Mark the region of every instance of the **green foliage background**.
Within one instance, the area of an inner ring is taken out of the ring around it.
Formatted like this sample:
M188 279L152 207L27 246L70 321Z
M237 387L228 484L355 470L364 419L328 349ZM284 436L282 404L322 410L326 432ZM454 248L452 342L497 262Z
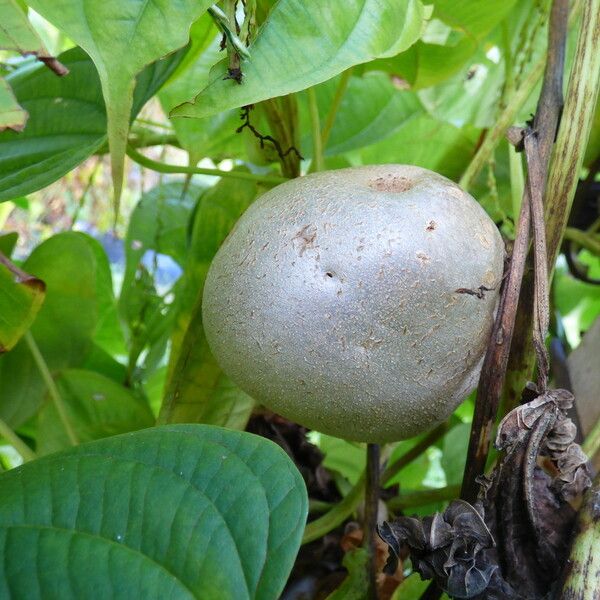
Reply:
M482 157L481 143L508 110L515 124L524 124L534 110L545 53L549 4L548 0L432 0L353 0L346 2L310 0L248 0L236 9L240 32L232 24L236 3L226 0L219 4L230 27L206 11L210 3L155 0L143 11L134 0L0 0L0 248L17 266L45 283L45 292L23 285L0 263L0 341L9 351L0 356L0 413L6 445L0 447L3 469L10 469L22 460L70 448L73 442L94 441L164 423L199 423L243 431L256 404L221 372L203 336L200 303L204 279L213 256L243 211L264 191L293 174L365 164L408 163L432 169L468 187L510 241L524 182L522 159L503 139ZM461 480L472 408L471 397L455 413L448 433L393 478L406 493L443 489L451 497ZM573 349L600 313L600 287L574 280L561 255L553 284L554 336ZM320 446L342 496L358 484L365 462L361 446L313 432L311 439ZM596 279L600 272L598 232L591 231L586 249L575 246L575 257ZM252 126L299 152L280 159L270 141L262 143L247 126L239 132L241 108L248 105ZM582 175L597 164L600 153L600 124L597 111ZM241 60L242 84L226 77L238 44L247 49ZM60 78L34 58L55 55L70 73ZM581 3L573 3L567 63L571 61ZM412 576L403 585L403 598L418 597L420 587ZM390 447L391 462L419 440L411 440ZM423 513L442 507L442 500L412 508ZM272 598L280 581L268 592L247 597ZM218 50L225 26L226 50Z

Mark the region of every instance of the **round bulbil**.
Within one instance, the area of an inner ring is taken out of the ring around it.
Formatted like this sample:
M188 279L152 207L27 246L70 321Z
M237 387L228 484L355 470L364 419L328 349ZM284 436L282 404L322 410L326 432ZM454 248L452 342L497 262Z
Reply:
M359 441L386 442L412 437L444 421L476 384L492 325L503 272L504 245L498 230L479 204L450 180L425 169L401 164L351 168L319 173L289 181L269 191L248 208L215 256L206 279L203 300L203 321L208 342L222 369L237 385L265 406L303 425L336 436Z

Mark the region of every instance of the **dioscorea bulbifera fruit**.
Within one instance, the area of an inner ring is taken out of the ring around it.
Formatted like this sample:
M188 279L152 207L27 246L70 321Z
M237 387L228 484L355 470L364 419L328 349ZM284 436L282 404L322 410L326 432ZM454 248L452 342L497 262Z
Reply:
M303 425L336 436L359 441L384 442L412 437L444 421L476 384L492 326L503 270L504 246L498 230L480 205L453 182L431 171L412 166L382 164L323 172L292 180L267 192L247 209L217 253L206 278L203 300L203 321L208 342L222 368L238 386L267 407Z

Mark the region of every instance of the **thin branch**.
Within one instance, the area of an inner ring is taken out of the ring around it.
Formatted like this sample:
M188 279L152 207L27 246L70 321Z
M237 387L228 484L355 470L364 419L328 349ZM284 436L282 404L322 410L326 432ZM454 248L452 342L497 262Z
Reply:
M343 523L355 511L363 497L365 488L365 473L361 477L346 496L332 508L322 516L306 525L302 541L303 544L309 543L322 537Z
M40 60L48 68L58 76L61 77L69 74L69 69L54 57L48 56L37 56L38 60Z
M528 181L534 249L534 281L533 340L538 362L538 388L541 393L546 391L549 368L549 358L545 343L548 332L550 307L549 308L548 277L544 217L543 194L545 182L543 178L547 171L547 163L542 163L541 147L538 143L538 135L526 135L524 142L529 174ZM549 150L545 156L549 157Z
M584 5L580 34L570 77L564 111L564 120L559 132L554 153L548 181L548 198L553 200L546 205L546 228L548 243L548 265L552 273L573 201L592 124L600 86L600 0L588 0Z
M430 447L442 438L450 429L450 423L446 421L431 431L414 446L385 469L381 476L382 485L385 486L389 481L393 477L401 470L425 452Z
M487 163L492 155L497 145L501 141L509 127L513 124L520 110L533 91L543 72L545 60L542 56L532 67L528 75L511 97L510 101L502 111L493 126L488 132L479 148L460 179L459 184L464 190L468 190L473 184L477 176Z
M281 145L277 139L270 135L261 134L251 122L250 119L250 112L253 108L253 105L248 105L242 108L240 117L243 122L243 124L236 129L236 133L240 133L247 127L258 140L259 140L261 149L265 147L265 142L271 143L275 149L280 160L283 161L290 153L295 153L299 159L303 158L296 147L292 145L287 148L284 152Z
M316 93L313 87L307 89L308 101L310 117L312 137L313 141L313 171L324 171L323 149L319 114Z
M298 150L298 117L297 102L294 94L290 94L280 98L274 98L261 102L260 105L264 111L272 133L274 138L278 139L283 146L290 149L280 157L280 162L283 175L289 178L294 178L300 176L300 164L301 156ZM295 152L290 151L293 147Z
M194 174L209 175L218 177L239 179L276 184L284 183L287 179L283 177L257 174L237 171L225 171L216 169L171 165L155 161L138 152L130 146L127 147L127 155L135 162L146 168L162 173L181 174Z
M4 420L0 419L0 436L12 445L21 456L24 462L36 459L37 457L35 453L16 433Z
M65 404L59 392L45 360L38 347L30 331L27 331L23 337L33 357L35 363L44 381L50 397L52 401L69 440L72 445L77 445L79 440L69 419Z
M481 372L478 388L461 493L461 498L471 503L476 500L479 489L477 478L483 473L487 459L493 429L507 366L510 346L514 329L515 319L529 242L530 216L528 193L527 187L522 204L508 275L502 292L497 315Z
M600 419L598 419L593 427L586 437L582 445L582 449L585 454L592 460L600 449Z

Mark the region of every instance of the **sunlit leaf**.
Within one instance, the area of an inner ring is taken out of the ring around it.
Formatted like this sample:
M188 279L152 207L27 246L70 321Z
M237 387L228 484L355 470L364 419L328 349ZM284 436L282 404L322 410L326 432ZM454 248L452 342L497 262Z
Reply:
M142 2L131 0L28 0L29 5L70 37L89 54L97 68L107 109L108 132L115 197L118 203L122 187L125 152L132 108L135 78L145 66L184 45L188 41L190 25L211 5L210 0L157 0Z
M13 0L0 0L0 50L10 50L21 53L23 55L31 54L43 57L49 55L42 42L27 18L26 12Z
M460 484L462 481L468 446L469 434L471 427L470 423L461 423L452 428L444 437L443 442L441 463L445 473L447 485L453 485Z
M212 21L208 15L198 20L192 31L192 41L190 50L170 82L161 89L158 96L162 106L167 114L178 105L192 97L199 89L207 84L211 67L221 59L220 38ZM239 115L237 110L229 110L203 119L189 119L175 118L170 121L182 146L189 154L190 163L195 164L200 158L208 156L216 160L223 151L235 150L242 146L240 137L234 132L239 125ZM190 62L187 57L195 54L195 60Z
M332 130L324 151L326 156L331 156L370 145L390 136L409 119L418 113L423 112L423 107L414 92L398 89L387 74L376 72L367 72L363 77L351 76L336 115ZM338 77L316 87L319 111L323 115L327 115L338 85ZM303 155L308 157L312 156L312 135L306 134L301 143ZM308 109L303 106L302 116L308 127Z
M337 472L350 481L353 485L357 483L364 470L366 461L366 449L364 445L319 433L316 438L315 443L324 454L323 465L328 469Z
M175 294L174 284L188 258L189 221L201 191L198 186L191 184L187 186L182 182L158 185L143 195L132 213L125 242L125 271L119 301L119 312L129 331L129 360L135 362L143 350L148 347L150 352L145 359L146 369L151 365L153 355L164 356L174 318Z
M475 0L468 0L457 2L450 0L436 0L433 4L433 15L424 35L424 39L420 40L406 52L390 58L375 61L367 67L382 69L403 79L414 89L424 88L440 83L459 71L482 45L485 37L508 15L515 5L516 0L493 0L486 2ZM446 24L446 32L442 31Z
M368 577L368 565L369 559L368 554L365 548L357 548L345 554L343 561L343 566L347 569L348 574L341 584L333 593L328 596L326 600L365 600L368 596L368 590L369 586Z
M317 0L280 0L271 11L267 20L249 49L250 58L242 63L244 77L242 86L230 79L223 79L227 73L227 61L219 62L212 71L209 84L191 103L182 105L172 112L172 116L205 117L227 109L239 107L304 89L327 80L354 65L370 61L378 57L393 56L406 49L418 39L423 22L423 5L417 0L353 0L345 2L321 2Z

